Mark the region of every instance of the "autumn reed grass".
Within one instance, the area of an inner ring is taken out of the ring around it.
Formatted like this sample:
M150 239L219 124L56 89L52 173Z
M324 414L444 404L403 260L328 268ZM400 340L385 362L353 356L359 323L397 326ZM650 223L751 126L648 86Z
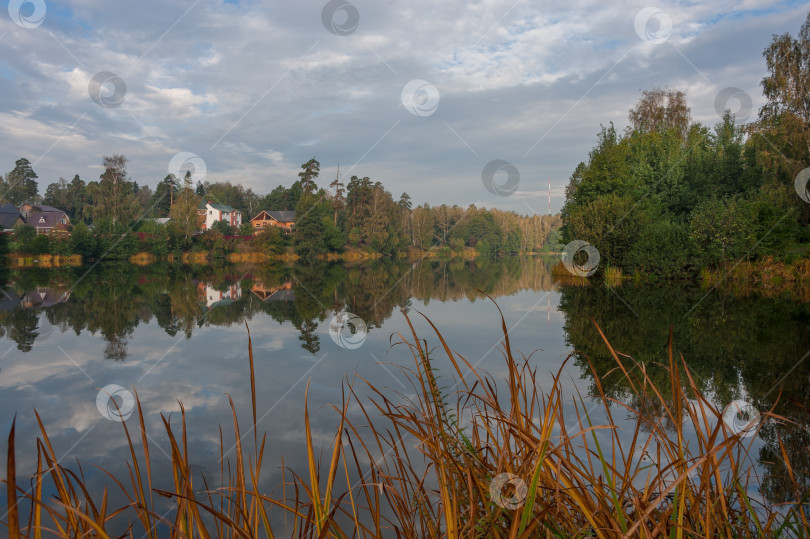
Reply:
M794 261L790 265L770 257L765 257L755 261L745 260L727 264L718 268L708 268L701 269L700 274L701 285L705 288L716 288L722 291L739 296L748 296L754 293L766 297L778 297L783 296L795 298L805 302L810 301L810 260L806 259Z
M71 255L58 255L44 254L36 255L28 254L12 253L7 255L10 263L9 266L13 269L19 269L32 267L43 268L76 267L82 264L82 256L77 254Z
M253 252L240 252L228 253L225 258L228 263L249 263L254 264L265 263L270 260L270 256L265 253L255 251Z
M6 477L8 512L2 522L11 537L109 537L113 519L127 519L129 537L274 537L276 532L295 537L645 537L808 537L810 532L806 511L807 494L796 490L796 501L775 509L749 498L750 474L749 446L720 420L722 412L701 395L683 358L675 358L670 335L667 362L670 388L656 387L646 373L645 366L614 350L598 328L616 368L637 402L654 402L665 416L656 418L606 396L599 373L592 371L598 396L595 403L577 394L564 394L563 367L551 378L548 391L539 390L540 377L530 358L513 352L505 322L501 314L501 350L507 376L500 384L451 348L433 322L425 318L438 342L436 349L419 337L410 317L405 313L408 333L397 334L395 344L409 350L413 365L401 368L414 393L408 399L363 381L372 396L362 398L353 384L346 383L333 442L324 459L315 450L306 398L303 409L307 469L290 471L282 484L291 494L272 498L259 488L267 433L259 435L252 341L247 330L252 412L250 434L244 435L230 396L235 442L233 457L227 457L220 426L221 487L215 488L192 477L183 405L178 426L162 417L171 448L173 489L153 488L150 446L140 402L136 395L137 427L121 423L129 448L129 476L109 479L129 501L120 507L110 508L108 492L88 492L82 471L59 463L40 415L36 473L29 481L20 479L15 466L15 423L10 429ZM502 491L492 480L505 477L526 488ZM171 512L156 509L156 494L173 500ZM270 515L280 509L292 531ZM439 355L447 360L447 373L438 370ZM350 419L349 407L359 408L358 420ZM784 420L767 412L762 417L772 421ZM19 507L28 507L24 521Z
M606 266L604 273L604 284L609 288L621 287L623 277L623 273L622 268L611 266Z
M129 262L135 265L143 267L153 264L157 261L157 257L154 254L146 252L139 252L129 258Z
M566 286L587 287L591 286L591 282L587 277L574 275L566 268L564 264L560 261L552 267L551 272L554 283Z

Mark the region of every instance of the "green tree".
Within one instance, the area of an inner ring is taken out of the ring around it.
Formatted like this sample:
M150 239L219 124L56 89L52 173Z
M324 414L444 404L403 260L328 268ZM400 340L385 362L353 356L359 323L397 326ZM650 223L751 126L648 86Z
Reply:
M59 181L49 184L42 199L43 204L55 207L64 211L72 221L85 219L85 207L88 201L85 182L76 174L72 181L68 182L60 176Z
M114 224L120 223L126 225L137 217L140 208L136 198L133 182L129 179L126 167L129 160L123 155L115 154L111 156L104 156L102 163L104 170L98 183L92 186L91 193L93 201L92 214L94 220L108 219Z
M332 222L332 209L325 199L325 192L321 189L318 193L302 195L296 207L296 225L293 234L293 242L296 253L302 256L311 256L331 251L339 250L346 241Z
M641 97L634 108L629 111L629 119L630 123L629 130L642 133L653 131L661 132L672 129L684 138L691 122L690 110L686 101L686 95L683 91L657 88L643 91Z
M70 238L70 248L71 252L81 255L84 260L97 257L98 253L97 242L91 230L81 221L73 225Z
M172 174L168 174L165 178L158 183L154 193L148 203L149 214L155 217L163 217L170 216L174 200L179 194L182 188L178 179Z
M234 235L234 231L232 226L226 221L221 220L214 222L211 228L212 231L215 231L223 235Z
M424 250L428 250L432 246L434 223L431 208L425 204L414 209L411 216L412 230L411 244L415 247Z
M171 219L183 234L184 241L184 245L190 243L192 235L200 229L200 223L197 211L200 204L200 200L191 187L192 183L190 177L186 177L182 190L178 193L177 198L171 209ZM230 228L224 221L218 221L215 225L222 223L226 225Z
M565 227L566 243L575 240L587 241L596 247L603 262L618 267L625 267L626 257L644 227L651 222L654 212L647 203L636 203L630 196L605 195L584 206L576 208L568 215Z
M763 53L769 74L762 81L763 92L767 100L766 104L760 109L758 121L749 127L751 152L765 182L771 184L771 188L781 192L783 200L798 210L800 223L807 226L810 222L810 206L793 193L793 182L798 172L810 165L810 12L807 17L800 30L798 39L787 33L775 37Z
M334 181L329 184L333 191L332 199L332 203L334 211L334 216L333 223L336 227L338 224L338 213L344 209L345 205L345 185L340 181L339 174L339 167Z
M71 206L69 187L70 183L61 176L58 181L48 185L42 199L43 204L56 207L63 210L71 216L72 211L69 211L69 206Z
M28 159L24 158L20 158L15 162L15 166L13 170L7 174L0 184L0 199L19 207L23 204L36 202L38 190L37 175L34 171Z
M31 253L31 244L36 236L37 235L35 229L31 226L19 224L14 227L12 249L14 252L25 253Z
M278 186L274 189L260 201L260 208L264 210L276 211L283 210L294 210L302 194L301 181L295 181L292 186L288 189L282 186Z
M511 254L516 254L521 251L522 237L520 229L516 228L511 230L508 234L506 239L504 243L504 252Z
M716 265L725 260L742 258L750 256L757 242L757 228L756 215L749 202L739 196L727 199L709 199L700 204L693 214L690 225L690 234L696 250L696 254L704 265Z
M268 254L276 254L282 252L284 248L284 244L281 230L277 227L267 227L262 232L255 235L251 240L251 245L261 252Z
M87 187L85 182L76 174L68 186L68 207L64 209L68 214L72 221L77 220L87 220L89 217L89 211L90 198L87 192Z
M660 220L646 224L640 232L637 240L632 246L627 256L626 265L641 272L666 278L674 278L682 276L687 272L689 266L694 263L689 236L689 230L686 225L668 220Z
M300 179L302 190L304 194L310 194L317 190L317 186L314 181L319 177L320 168L320 164L314 157L300 166L302 170L298 175Z

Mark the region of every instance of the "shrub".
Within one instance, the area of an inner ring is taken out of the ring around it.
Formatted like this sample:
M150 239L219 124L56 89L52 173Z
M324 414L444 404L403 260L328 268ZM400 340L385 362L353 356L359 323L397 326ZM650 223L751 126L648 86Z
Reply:
M223 235L234 235L234 230L232 226L228 222L224 221L215 221L211 228L212 231L216 231Z
M687 226L667 220L663 220L648 224L643 228L627 256L628 266L639 271L666 278L671 278L686 275L691 264L691 256L690 241Z
M648 202L636 203L630 196L619 196L610 194L601 196L592 202L571 212L566 222L565 233L565 243L575 240L587 241L597 248L604 263L624 268L627 264L627 255L639 237L641 230L652 221L652 217L657 214Z
M83 259L95 258L98 254L98 248L96 239L92 232L83 221L78 221L72 228L69 245L72 253L81 255Z
M36 236L36 232L33 227L25 225L18 225L14 227L14 239L11 246L13 251L23 253L30 253L30 244Z
M750 255L757 241L757 217L752 205L740 197L733 197L726 200L710 199L697 206L692 215L690 225L690 235L696 250L696 254L701 265L716 265L725 260L742 258Z
M44 234L36 234L29 244L29 252L32 254L46 254L50 253L50 249L51 241L48 235Z
M270 254L281 253L284 249L282 234L280 229L276 227L268 227L261 232L256 234L251 240L251 244L254 249L266 254Z

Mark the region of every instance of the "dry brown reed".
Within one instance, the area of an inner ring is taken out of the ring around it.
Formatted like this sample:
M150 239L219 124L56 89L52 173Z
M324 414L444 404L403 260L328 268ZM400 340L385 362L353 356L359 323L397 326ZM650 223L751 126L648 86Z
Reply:
M270 516L274 509L286 515L295 537L645 537L807 537L810 531L802 492L793 503L777 508L760 505L750 498L749 446L720 420L721 411L699 393L686 362L673 353L671 335L667 358L671 388L658 388L646 374L645 366L614 350L602 333L606 349L638 402L655 402L664 417L653 417L605 395L599 373L592 372L599 397L593 402L577 394L564 394L563 367L552 377L549 391L540 391L540 376L531 358L513 352L503 315L499 323L506 378L498 382L453 350L433 323L425 317L439 345L434 349L420 336L406 313L408 332L398 335L397 344L408 350L413 364L401 367L413 390L413 398L404 398L364 381L373 396L362 398L354 385L347 382L343 401L334 407L339 416L332 447L320 458L313 442L308 404L303 402L304 435L308 469L294 470L284 484L291 494L273 498L260 488L267 434L258 435L253 347L248 329L252 442L243 432L230 396L236 445L233 458L223 459L219 489L192 478L184 408L178 424L162 419L171 447L173 489L153 488L149 441L142 408L136 394L137 426L121 423L129 446L129 477L109 479L129 500L120 507L110 507L108 492L88 492L82 474L58 461L41 417L36 450L37 467L28 490L15 465L15 422L9 432L6 477L8 513L3 522L10 537L108 537L113 520L127 519L129 537L274 537L284 524ZM155 508L155 494L171 498L175 506L168 516ZM502 492L493 480L505 477L524 488ZM438 353L446 361L448 372L438 372ZM783 419L766 412L762 416L774 421ZM359 407L359 413L350 417L350 406Z

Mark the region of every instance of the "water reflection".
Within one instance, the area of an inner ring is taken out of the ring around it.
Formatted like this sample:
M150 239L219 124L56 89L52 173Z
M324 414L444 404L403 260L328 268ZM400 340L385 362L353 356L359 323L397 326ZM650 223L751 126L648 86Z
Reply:
M481 260L423 261L412 264L396 263L390 260L346 266L336 263L255 267L199 267L154 266L141 268L128 264L100 265L88 274L85 268L21 271L11 275L0 303L0 336L7 336L23 352L30 352L44 336L43 325L52 326L63 332L99 334L106 342L104 358L121 361L127 359L129 339L136 327L153 321L170 336L181 334L190 339L197 328L241 324L262 312L281 324L289 322L298 330L301 348L315 355L320 349L320 338L316 330L329 314L346 309L358 315L372 328L377 328L399 308L408 308L412 298L427 302L478 298L477 288L495 296L511 294L523 289L548 290L552 288L549 259L533 258L501 261Z
M810 359L810 305L772 298L755 297L737 298L708 292L695 287L664 288L624 286L616 291L594 285L590 287L563 287L559 307L565 314L565 335L570 346L577 351L577 363L587 377L590 372L589 362L605 381L604 388L609 396L634 405L665 425L668 420L658 402L635 402L625 377L614 369L615 363L591 320L599 324L617 351L625 353L640 361L665 398L669 381L663 367L668 364L667 349L670 330L673 336L675 361L683 357L694 375L697 387L720 407L742 397L748 399L759 411L770 411L791 418L794 424L770 421L764 424L759 436L766 442L759 450L759 459L764 471L763 494L772 504L796 499L780 449L780 439L788 455L796 478L806 494L810 485ZM640 381L638 368L630 376ZM591 395L597 394L596 387L590 382Z
M440 301L436 322L453 337L450 342L485 351L493 344L483 326L492 326L492 312L471 307L483 291L511 307L516 329L513 346L522 351L563 349L563 343L577 351L576 362L585 390L596 396L590 365L604 378L607 395L642 408L652 419L668 420L656 401L634 402L626 382L613 371L615 364L591 320L596 320L616 349L638 360L666 393L667 344L672 330L676 358L685 358L701 391L720 405L745 397L760 409L791 417L796 424L766 423L761 432L762 443L758 447L764 497L774 503L797 497L790 487L779 441L792 461L792 472L805 491L810 487L810 418L807 411L810 406L810 305L771 298L733 298L690 287L647 287L559 286L559 310L565 318L561 331L520 325L525 313L542 310L542 328L546 328L547 291L557 290L550 271L555 259L509 258L502 260L427 260L412 264L389 260L352 264L331 263L255 266L146 267L101 264L88 273L86 267L20 271L9 275L0 295L0 332L19 353L3 355L0 364L16 368L4 373L7 410L49 407L48 396L57 392L64 401L52 405L51 416L65 412L65 450L74 443L70 433L88 433L98 419L92 406L93 389L108 383L143 384L143 395L155 414L172 408L180 398L205 426L229 420L218 412L222 394L244 388L244 373L227 363L244 352L244 325L277 324L278 333L265 332L263 341L254 340L255 351L283 350L286 354L264 355L267 407L281 403L272 416L279 453L297 452L301 425L296 420L304 378L317 371L312 396L331 403L339 399L339 381L353 368L361 371L379 363L391 333L403 329L401 317L387 326L362 349L365 365L348 351L335 350L323 327L335 312L350 311L364 320L371 334L400 311ZM177 341L192 340L182 354L190 363L159 363L178 349L158 339L161 332ZM81 369L73 378L41 371L56 368L58 360ZM120 363L99 362L87 343L103 341L103 358ZM206 337L203 332L233 326L233 339L220 332ZM86 444L102 447L93 434ZM22 401L20 386L26 389L30 401ZM333 424L323 424L323 432L331 435ZM381 384L393 382L384 371ZM62 338L72 334L83 343ZM540 360L556 361L552 353ZM327 351L331 361L320 363ZM283 400L292 387L297 392ZM197 447L209 448L209 439Z

